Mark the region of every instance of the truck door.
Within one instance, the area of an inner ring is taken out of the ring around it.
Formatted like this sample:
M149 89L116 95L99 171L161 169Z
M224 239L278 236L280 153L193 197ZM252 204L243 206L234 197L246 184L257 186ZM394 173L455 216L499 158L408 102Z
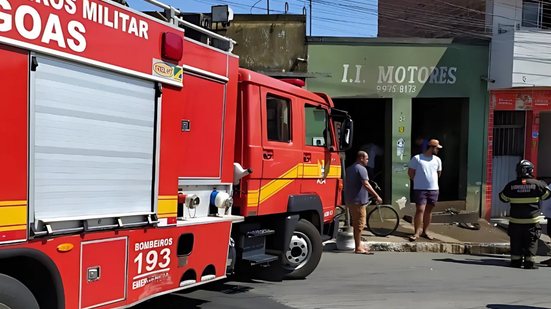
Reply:
M288 196L300 192L300 185L296 180L302 173L302 146L300 118L300 108L295 108L293 99L283 93L266 89L262 89L261 94L262 140L262 160L263 164L258 213L260 215L287 212Z
M304 103L302 106L304 117L304 129L302 133L304 139L302 155L303 167L303 178L301 182L301 193L311 193L319 195L322 201L324 217L332 217L333 213L338 184L338 179L341 175L341 169L337 152L330 152L328 147L335 146L334 139L329 121L328 110L324 107L317 104Z

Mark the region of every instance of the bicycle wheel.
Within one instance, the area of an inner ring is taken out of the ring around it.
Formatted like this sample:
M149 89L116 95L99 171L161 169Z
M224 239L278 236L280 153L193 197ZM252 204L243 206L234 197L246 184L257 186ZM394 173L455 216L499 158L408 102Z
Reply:
M387 236L391 234L398 228L399 220L399 216L396 210L392 207L388 205L379 205L369 212L367 219L367 227L374 235L379 236Z

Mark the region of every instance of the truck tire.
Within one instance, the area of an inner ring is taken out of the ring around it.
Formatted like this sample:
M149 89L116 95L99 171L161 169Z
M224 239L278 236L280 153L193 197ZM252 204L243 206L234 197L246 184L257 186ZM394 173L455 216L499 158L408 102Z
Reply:
M314 225L305 219L301 219L296 226L290 241L288 249L283 253L279 260L260 270L258 277L265 280L276 281L284 279L303 279L313 272L319 263L323 249L322 241L319 232Z
M16 279L12 277L2 274L0 274L0 309L39 309L39 306L32 292L22 283Z
M284 252L283 265L291 272L286 275L285 278L292 279L303 279L312 273L318 265L322 255L323 247L321 236L315 226L310 222L302 218L298 223L291 239L288 250Z

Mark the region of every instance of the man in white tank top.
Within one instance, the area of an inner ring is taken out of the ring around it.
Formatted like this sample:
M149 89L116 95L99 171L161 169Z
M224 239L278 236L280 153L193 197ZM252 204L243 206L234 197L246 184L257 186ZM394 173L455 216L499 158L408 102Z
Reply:
M422 153L414 156L409 163L408 175L413 181L414 198L416 205L416 211L414 221L414 234L410 237L410 241L415 241L421 236L431 240L434 238L428 232L428 228L431 222L432 216L432 211L438 199L439 191L438 180L441 174L442 168L442 163L440 158L436 156L442 147L437 139L431 139L427 144L426 150Z

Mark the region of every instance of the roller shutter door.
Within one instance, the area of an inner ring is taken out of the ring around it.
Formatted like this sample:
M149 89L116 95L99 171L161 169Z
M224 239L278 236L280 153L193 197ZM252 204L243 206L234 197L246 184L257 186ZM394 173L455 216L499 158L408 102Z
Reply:
M35 72L31 72L30 201L35 220L53 221L88 218L148 214L152 212L155 118L155 94L153 82L142 80L103 70L46 57L37 56L38 66Z

